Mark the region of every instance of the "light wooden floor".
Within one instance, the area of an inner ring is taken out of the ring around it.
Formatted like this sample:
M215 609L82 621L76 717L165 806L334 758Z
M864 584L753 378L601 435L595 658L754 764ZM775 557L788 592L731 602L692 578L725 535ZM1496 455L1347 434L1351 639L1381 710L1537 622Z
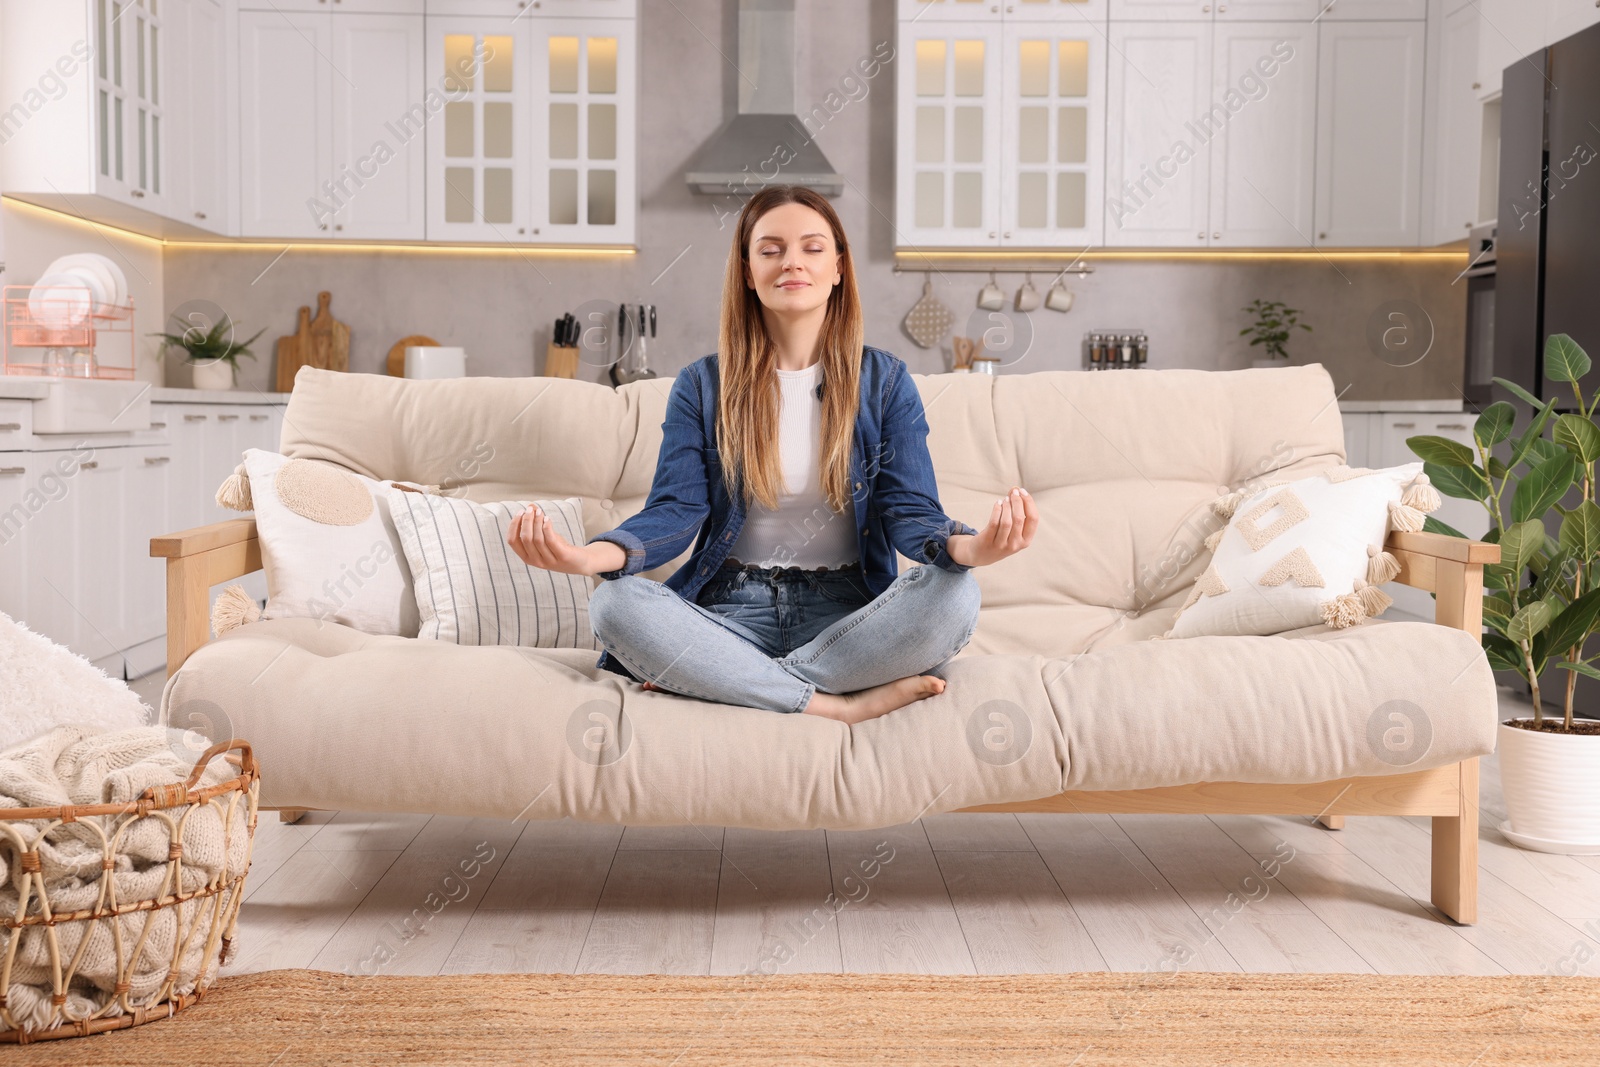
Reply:
M292 826L263 811L240 919L239 954L223 974L302 966L351 973L573 972L719 974L784 971L974 973L1183 970L1494 974L1600 974L1600 857L1552 856L1511 847L1494 828L1505 817L1496 760L1483 760L1480 924L1458 927L1429 905L1429 819L1354 816L1336 833L1297 817L944 814L876 832L761 832L719 827L651 828L314 811ZM161 684L154 678L134 683L148 701ZM1515 698L1501 691L1507 718Z

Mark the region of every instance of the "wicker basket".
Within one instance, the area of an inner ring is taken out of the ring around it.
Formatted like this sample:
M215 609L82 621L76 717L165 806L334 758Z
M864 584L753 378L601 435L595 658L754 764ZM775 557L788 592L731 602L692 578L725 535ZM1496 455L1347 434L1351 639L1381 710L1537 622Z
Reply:
M230 958L257 819L260 768L247 741L232 739L208 747L184 783L148 787L134 803L0 809L0 851L22 876L17 914L0 917L0 1028L0 1043L20 1044L127 1028L170 1016L200 999ZM74 821L90 828L103 850L94 907L64 912L52 908L52 893L60 898L68 887L84 893L84 877L46 885L39 847L61 827ZM42 996L32 999L33 1023L27 1025L16 1003L8 1005L20 948L35 972L47 959L50 986L49 1019L41 1024ZM131 843L140 842L143 860L161 848L162 836L166 839L165 863L148 863L137 873L159 879L159 890L144 899L118 901L117 874L134 874ZM235 778L201 789L196 787L211 759L236 748L241 755L223 757L241 771ZM185 848L191 853L223 857L202 884L194 884L196 869L210 864L185 863ZM101 1001L97 1009L75 1016L74 1002Z

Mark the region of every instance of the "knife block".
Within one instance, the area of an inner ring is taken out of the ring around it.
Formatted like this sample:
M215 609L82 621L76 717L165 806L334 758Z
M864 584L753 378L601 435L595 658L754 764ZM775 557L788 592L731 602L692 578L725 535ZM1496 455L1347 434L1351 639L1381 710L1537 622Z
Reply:
M547 344L543 376L566 378L575 378L578 361L579 350L577 346L560 346L553 344Z

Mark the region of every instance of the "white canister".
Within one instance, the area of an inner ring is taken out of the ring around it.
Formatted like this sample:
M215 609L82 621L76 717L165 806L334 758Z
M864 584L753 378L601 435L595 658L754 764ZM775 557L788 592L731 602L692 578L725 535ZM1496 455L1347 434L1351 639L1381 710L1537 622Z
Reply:
M407 346L404 351L404 377L411 379L435 379L465 376L465 365L466 355L463 347L431 346Z

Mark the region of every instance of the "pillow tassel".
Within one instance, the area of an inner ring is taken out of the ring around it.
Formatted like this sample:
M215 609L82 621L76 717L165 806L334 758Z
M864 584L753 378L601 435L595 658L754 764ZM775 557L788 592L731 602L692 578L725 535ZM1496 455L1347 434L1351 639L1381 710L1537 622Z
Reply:
M1424 513L1416 508L1400 502L1390 501L1388 507L1390 525L1392 529L1407 532L1417 532L1423 529L1425 518Z
M261 615L261 608L242 585L236 584L226 587L212 606L210 621L213 632L218 637L242 625L258 621Z
M1213 512L1220 517L1226 519L1231 518L1239 503L1249 494L1250 490L1241 488L1228 493L1212 501L1210 506Z
M1406 488L1400 502L1423 513L1434 511L1442 505L1442 498L1438 490L1431 485L1431 481L1426 473L1419 472Z
M1380 546L1368 545L1369 558L1365 580L1369 585L1377 586L1393 580L1398 576L1401 568L1397 557Z
M215 500L221 506L238 511L249 511L253 509L253 502L248 474L244 464L240 463L232 474L225 479L215 494Z
M1331 628L1344 628L1355 625L1363 621L1365 616L1365 609L1359 593L1353 591L1322 602L1318 606L1326 625Z
M1204 540L1205 547L1210 551L1215 552L1221 539L1227 528L1223 526L1207 536Z
M1376 585L1365 582L1358 577L1353 585L1362 605L1364 616L1369 618L1378 616L1393 603L1393 599Z

